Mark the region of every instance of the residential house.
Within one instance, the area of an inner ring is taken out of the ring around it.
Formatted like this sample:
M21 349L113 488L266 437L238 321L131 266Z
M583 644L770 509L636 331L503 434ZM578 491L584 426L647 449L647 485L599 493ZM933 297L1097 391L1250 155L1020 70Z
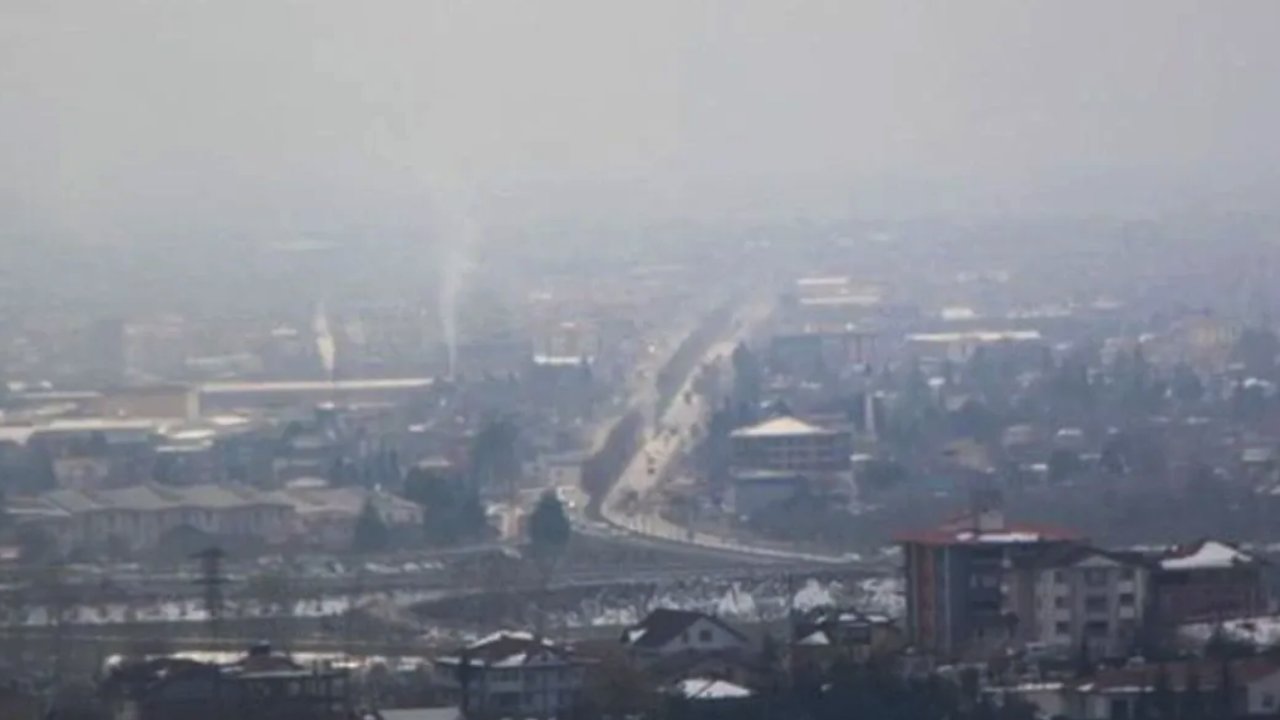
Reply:
M498 632L475 642L447 656L435 659L436 680L444 690L447 702L458 704L468 717L499 717L544 718L561 717L579 703L588 661L575 655L565 647L524 632Z
M746 636L715 616L693 611L660 608L652 612L639 623L626 629L621 638L622 645L634 656L642 659L670 656L693 651L703 653L750 649L750 643Z
M882 657L900 651L905 643L901 630L887 615L863 613L855 610L833 610L823 609L796 621L791 652L793 666L797 668L814 668L825 672L836 662L842 660L864 663L875 657Z
M258 645L239 661L224 665L168 657L128 664L115 668L103 682L99 692L115 719L122 720L220 720L231 717L247 720L348 720L350 716L349 688L345 671L320 668L305 668L282 655L273 653L269 645Z

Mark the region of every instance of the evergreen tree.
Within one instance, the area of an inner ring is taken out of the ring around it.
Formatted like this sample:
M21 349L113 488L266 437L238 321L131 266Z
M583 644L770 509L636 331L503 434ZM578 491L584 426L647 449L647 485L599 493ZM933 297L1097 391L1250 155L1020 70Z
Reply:
M366 501L355 524L352 549L355 553L373 553L385 551L391 545L390 531L370 499Z
M531 546L536 556L543 558L551 558L558 557L567 545L571 535L571 525L562 504L553 492L544 492L529 519L528 533Z

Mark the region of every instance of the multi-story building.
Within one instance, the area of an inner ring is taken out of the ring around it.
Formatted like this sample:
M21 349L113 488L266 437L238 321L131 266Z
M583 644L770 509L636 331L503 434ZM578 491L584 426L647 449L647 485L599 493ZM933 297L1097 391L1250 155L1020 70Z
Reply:
M1154 609L1160 622L1168 625L1198 621L1214 621L1258 615L1267 611L1268 604L1263 575L1264 562L1230 544L1214 540L1203 540L1193 544L1177 548L1159 559L1158 568L1153 577Z
M1092 658L1128 657L1140 641L1150 600L1151 563L1139 554L1106 551L1082 545L1058 545L1041 554L1026 557L1008 572L1005 612L1015 620L1015 639L1021 643L1059 650L1064 654L1085 651Z
M1064 546L1080 540L1074 533L1054 528L1006 524L1002 512L992 509L982 509L932 530L907 534L899 538L905 562L907 611L906 626L908 641L922 651L944 658L960 658L985 654L1014 641L1016 627L1006 610L1007 600L1006 570L1055 546Z
M749 427L742 428L731 433L731 463L734 468L787 471L816 475L849 471L851 438L848 432L819 427L790 416L779 416Z
M587 661L577 657L564 647L523 632L498 632L471 644L450 655L435 659L436 679L449 701L457 703L468 718L505 717L542 718L562 717L577 704L582 690Z

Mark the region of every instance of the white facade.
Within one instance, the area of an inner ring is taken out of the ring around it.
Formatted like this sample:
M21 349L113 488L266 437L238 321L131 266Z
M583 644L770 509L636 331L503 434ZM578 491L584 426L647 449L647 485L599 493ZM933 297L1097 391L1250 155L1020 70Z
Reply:
M537 641L529 640L529 651L494 660L473 659L465 692L458 672L459 658L441 658L436 664L435 679L452 701L465 705L468 716L540 718L562 717L569 713L578 702L585 679L585 665L551 646L544 644L538 649ZM478 645L473 647L478 653L484 650Z
M1073 564L1041 569L1034 574L1033 626L1030 640L1044 645L1068 647L1072 649L1087 647L1094 658L1127 656L1135 642L1145 617L1145 610L1148 605L1149 575L1146 569L1099 554L1092 554Z
M642 625L627 631L626 640L628 645L643 654L661 656L668 656L693 651L710 653L726 650L741 649L747 647L748 643L744 638L727 627L709 617L699 617L673 636L656 646L652 644L643 642L645 633L655 631L646 629Z

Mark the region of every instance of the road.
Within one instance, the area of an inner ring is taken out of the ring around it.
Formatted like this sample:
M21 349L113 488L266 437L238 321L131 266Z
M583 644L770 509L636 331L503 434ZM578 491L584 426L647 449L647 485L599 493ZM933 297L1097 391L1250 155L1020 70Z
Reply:
M673 401L654 425L655 430L633 458L602 504L601 513L606 523L629 534L733 554L809 563L847 564L859 561L857 555L828 555L800 552L745 544L737 540L679 526L662 517L655 496L655 491L678 459L690 449L693 428L701 423L708 414L704 399L691 392L693 382L701 365L728 357L739 342L747 337L771 312L771 304L762 302L749 306L740 314L721 340L711 344L700 363L695 364Z

